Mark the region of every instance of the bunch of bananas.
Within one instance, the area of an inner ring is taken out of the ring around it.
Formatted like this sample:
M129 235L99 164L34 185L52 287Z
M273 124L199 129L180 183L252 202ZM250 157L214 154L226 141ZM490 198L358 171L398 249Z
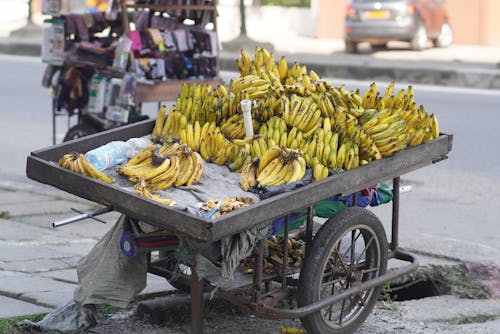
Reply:
M251 145L247 143L242 146L235 145L233 155L231 162L228 163L228 167L231 171L239 173L243 170L242 169L250 163L252 159L251 149Z
M141 183L137 183L134 188L135 193L164 205L170 206L174 206L177 204L176 203L173 199L165 198L158 194L154 194L145 186Z
M226 138L231 140L238 139L243 139L246 134L243 117L239 114L235 114L226 120L221 122L220 129ZM254 119L252 119L253 127L254 129L258 129L261 125Z
M139 183L150 190L163 190L173 186L191 185L198 182L204 170L204 164L203 160L197 152L191 151L187 145L175 142L170 144L164 144L159 150L154 144L142 150L125 164L117 168L117 172L122 175L127 176L130 181L135 183Z
M260 183L251 159L257 158L264 159L265 153L275 146L285 149L298 151L300 158L312 169L314 180L321 180L337 169L348 170L391 155L402 149L420 144L440 136L437 117L427 114L423 106L417 107L412 86L395 92L393 81L382 93L375 83L370 84L369 89L363 93L358 89L348 91L344 85L335 87L320 78L317 73L297 63L288 64L285 56L276 61L273 54L264 49L257 47L253 56L241 49L241 58L236 60L240 76L229 83L213 87L194 84L183 85L175 106L166 114L165 108L160 108L152 135L153 141L168 142L177 137L192 150L199 152L206 161L225 164L233 171L242 173L243 188L250 188L252 183L262 186L280 183L273 172L269 178L264 177L269 170L260 177ZM240 103L243 99L252 99L252 117L255 136L246 138ZM286 162L282 159L281 169L276 162L272 165L280 170L281 182L286 183L285 177L296 163Z
M287 240L287 252L288 256L286 260L287 266L291 268L300 268L305 254L305 242L297 236L289 236ZM274 236L267 239L267 243L269 251L269 256L268 254L267 260L275 266L277 266L280 270L284 259L284 240L283 236Z
M321 111L311 96L301 97L292 93L289 103L284 103L283 118L289 127L295 127L302 132L304 138L309 138L318 126L321 115Z
M92 178L102 181L106 183L114 183L113 179L104 173L93 166L86 158L83 154L75 152L69 152L61 157L58 162L61 167L65 168L70 170Z
M256 187L263 188L267 186L277 186L287 184L301 180L304 176L306 171L306 163L304 159L297 150L285 148L281 148L274 146L263 153L261 158L254 158L251 163L244 167L240 176L240 185L242 189L246 191L252 187Z
M217 127L215 122L211 122L204 125L201 132L200 145L200 152L202 157L208 162L212 162L218 165L223 165L227 163L231 158L233 154L233 144L227 140L221 132L219 127Z
M198 121L202 124L206 122L215 122L218 124L223 120L235 114L235 109L231 110L235 105L230 103L233 98L234 100L234 94L228 91L228 87L224 84L221 84L214 88L210 85L190 84L183 84L181 88L181 92L176 101L176 109L186 116L186 120L193 122Z
M158 142L163 142L171 140L172 138L179 137L181 131L186 131L187 124L188 122L186 116L182 112L178 111L174 105L165 117L165 111L166 107L164 105L160 107L151 136L153 141Z

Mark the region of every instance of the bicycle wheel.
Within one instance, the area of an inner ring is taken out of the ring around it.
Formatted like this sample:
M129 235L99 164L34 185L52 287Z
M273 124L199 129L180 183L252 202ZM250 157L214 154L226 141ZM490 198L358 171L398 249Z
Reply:
M308 305L330 296L337 294L385 273L387 266L388 247L385 232L383 226L375 215L366 209L355 207L345 209L333 216L320 228L316 234L301 270L297 296L297 300L299 307ZM319 311L301 319L303 325L310 334L341 334L352 333L361 325L373 308L381 291L381 285L349 297Z
M83 123L78 123L69 129L64 138L63 141L64 142L75 139L83 137L88 135L97 133L99 131L93 127Z

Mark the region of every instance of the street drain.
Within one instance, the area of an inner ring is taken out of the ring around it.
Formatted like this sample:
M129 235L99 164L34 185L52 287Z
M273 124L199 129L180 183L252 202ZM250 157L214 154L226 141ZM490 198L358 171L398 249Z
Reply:
M470 273L466 266L459 264L460 265L446 266L430 265L421 268L415 273L401 277L384 285L382 296L383 299L389 299L393 301L401 301L424 298L443 295L454 295L461 298L480 299L485 299L491 297L491 290L486 286L474 275Z
M411 282L401 285L395 285L390 287L386 292L389 296L391 300L396 301L403 301L417 299L425 298L435 296L439 296L440 293L435 284L430 280L420 280Z

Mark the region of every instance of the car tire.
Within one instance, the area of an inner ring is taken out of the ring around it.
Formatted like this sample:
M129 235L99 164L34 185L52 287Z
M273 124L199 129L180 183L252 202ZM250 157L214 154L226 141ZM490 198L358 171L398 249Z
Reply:
M423 23L420 23L417 27L414 37L411 39L410 44L412 50L422 50L426 48L427 47L428 37L426 29Z
M387 49L387 43L378 44L376 43L371 43L370 46L372 51L379 51Z
M442 26L441 27L440 32L437 38L433 40L433 45L438 48L443 48L447 47L451 45L453 41L453 32L448 22L444 22Z
M346 53L349 53L354 54L358 52L358 43L351 40L346 39L345 42L345 49Z

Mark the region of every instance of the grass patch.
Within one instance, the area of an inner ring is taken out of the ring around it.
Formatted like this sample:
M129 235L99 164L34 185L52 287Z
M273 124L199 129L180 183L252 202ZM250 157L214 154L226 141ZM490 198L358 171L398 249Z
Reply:
M478 323L483 323L491 320L495 320L497 317L496 315L488 314L482 314L478 315L471 315L473 316L463 315L459 316L449 321L450 324L456 325L460 325Z
M38 314L24 316L19 316L7 318L0 319L0 334L9 334L26 333L30 333L31 331L25 329L21 326L18 325L18 322L25 320L29 320L35 322L37 322L44 318L47 313L42 313Z
M124 309L113 306L106 304L101 304L97 306L97 313L101 315L113 314L118 313L123 311Z
M8 219L10 218L10 214L9 211L0 211L0 218L3 219Z

